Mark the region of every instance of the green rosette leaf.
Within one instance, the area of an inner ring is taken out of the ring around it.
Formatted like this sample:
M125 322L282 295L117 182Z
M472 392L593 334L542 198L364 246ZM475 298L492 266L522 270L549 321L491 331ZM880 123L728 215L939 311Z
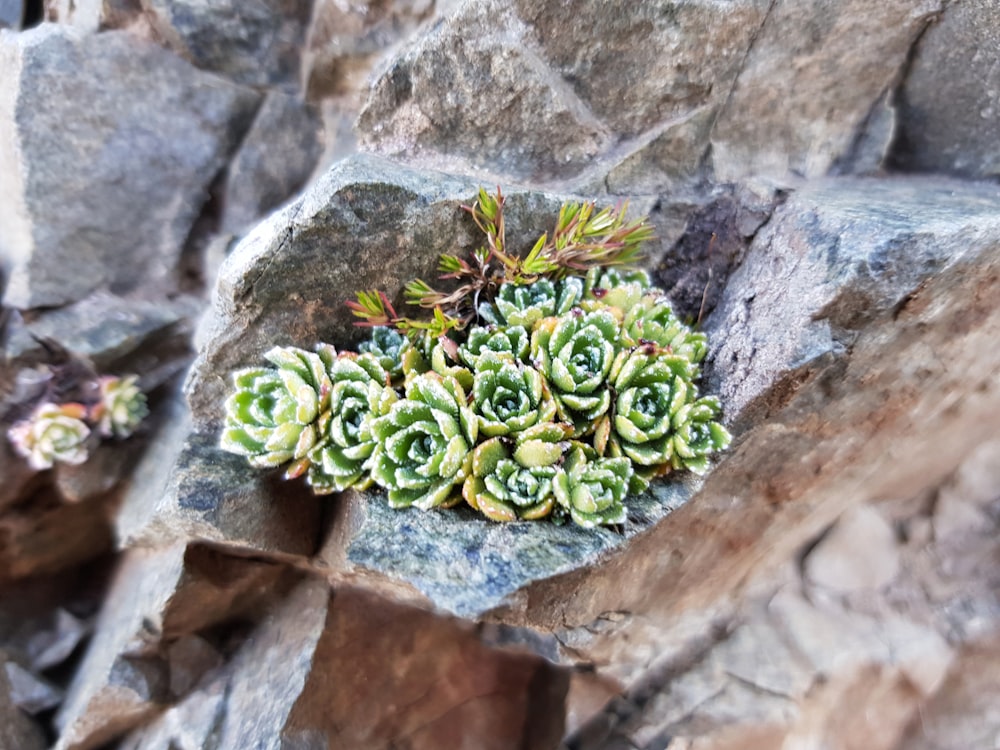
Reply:
M99 378L98 383L101 399L99 403L92 411L91 417L97 424L99 433L105 437L127 438L132 435L141 422L149 413L145 396L136 384L139 376L132 375L125 377L106 376Z
M565 461L553 480L553 489L556 501L561 508L576 524L586 528L593 528L600 525L615 525L625 523L627 516L624 502L633 474L632 464L627 457L599 458L583 444L576 444L570 451Z
M220 445L224 450L245 456L254 467L276 467L290 460L303 461L325 438L332 385L326 368L336 356L332 347L324 346L316 353L292 347L276 347L264 355L276 368L248 368L233 373L234 393L225 401L226 418Z
M722 424L716 421L721 411L720 403L716 397L710 396L695 400L681 408L674 416L672 421L674 432L672 439L673 451L671 462L673 467L677 469L684 468L702 476L707 470L709 465L709 456L728 447L731 441L731 435Z
M495 437L486 441L476 448L472 455L470 475L464 480L462 493L468 504L491 520L502 522L521 520L538 520L550 515L555 505L553 480L558 472L558 463L569 444L566 440L571 429L568 425L549 423L534 426L518 434L513 442Z
M542 319L537 325L532 335L532 357L538 368L546 378L555 399L559 416L562 420L574 423L576 436L587 434L593 430L597 420L608 410L611 398L607 386L607 378L619 348L620 332L618 319L609 310L597 310L586 313L576 308L562 316Z
M373 327L371 338L367 341L360 343L358 347L359 353L373 355L378 361L380 365L389 375L394 382L403 376L402 357L407 344L406 337L393 328L383 326Z
M468 406L465 392L457 380L431 371L409 379L405 398L392 404L385 415L371 421L371 431L376 443L370 470L373 481L387 491L390 505L395 508L415 506L425 510L433 507L450 505L460 500L454 488L466 479L471 461L471 452L478 436L478 419Z
M646 342L653 343L671 353L685 357L694 364L700 363L704 358L707 351L707 338L705 334L694 332L676 317L668 300L661 293L648 293L626 311L623 326L623 332L626 342L633 346Z
M681 410L688 405L689 396L695 391L691 381L693 367L687 358L669 354L652 346L644 346L637 349L624 351L616 358L610 377L616 396L610 421L610 453L615 456L625 455L643 469L671 465L674 453L675 421ZM598 450L603 451L603 445L597 445Z
M583 288L581 280L574 277L567 278L557 284L544 277L528 284L505 283L501 285L493 302L481 304L478 311L481 318L492 325L501 326L522 326L529 331L539 319L561 314L571 309L582 296Z
M556 406L543 377L538 371L494 354L481 355L473 387L473 406L479 421L479 432L486 437L502 436L523 431L537 424L549 422L555 417Z
M91 430L84 421L88 410L82 404L74 403L63 404L43 403L36 408L28 419L14 424L8 431L8 438L16 452L26 459L31 468L40 471L51 468L57 462L77 465L86 461L88 454L86 442Z
M474 327L469 330L466 342L459 346L458 353L461 360L474 371L477 370L480 358L486 354L505 355L515 360L527 363L530 349L530 337L527 330L522 326L504 327L492 325Z
M371 421L385 415L398 398L395 392L389 385L389 375L374 354L341 353L328 369L332 387L330 398L330 414L324 440L310 454L307 482L317 494L326 494L351 488L366 489L372 482L368 469L376 444L371 429Z
M615 268L605 268L595 267L588 272L584 284L584 298L597 300L607 305L619 308L626 312L636 305L651 286L650 278L645 271L637 270L626 271Z

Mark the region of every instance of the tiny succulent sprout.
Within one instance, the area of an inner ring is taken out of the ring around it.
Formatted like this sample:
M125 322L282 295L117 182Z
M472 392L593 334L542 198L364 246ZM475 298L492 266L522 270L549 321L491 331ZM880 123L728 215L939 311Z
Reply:
M616 525L625 523L627 516L624 500L628 490L633 470L632 465L628 458L596 458L587 446L576 442L553 480L553 485L555 497L563 513L567 513L576 524L586 528L593 528L600 525Z
M527 330L522 326L499 327L494 325L484 327L478 326L469 330L467 341L459 347L458 353L461 360L468 366L476 370L481 356L488 353L508 355L515 360L528 363L530 338Z
M606 305L628 311L638 302L651 285L648 274L644 271L625 271L615 268L605 268L595 267L588 272L584 284L584 296L589 299L597 299Z
M674 415L672 422L674 427L672 465L676 469L687 469L701 476L707 471L709 464L708 456L729 447L731 436L724 426L717 421L721 408L718 399L713 396L707 396L685 405Z
M556 407L542 375L536 370L497 355L488 355L481 356L473 387L473 406L478 416L480 433L487 437L501 436L519 432L540 423L550 422L555 417Z
M624 337L632 346L644 342L651 342L675 354L685 357L693 363L698 364L703 360L707 351L707 338L705 334L694 332L677 318L668 300L657 291L646 294L633 306L626 311L623 326Z
M280 466L288 461L304 461L325 436L330 416L329 408L332 386L327 368L333 361L335 353L332 347L322 346L317 354L294 347L275 347L264 355L276 368L248 368L233 373L235 391L226 402L226 421L221 440L222 449L247 457L252 465L260 468ZM292 473L297 475L305 468L300 462Z
M606 380L619 347L620 333L618 320L607 309L584 313L576 308L563 316L546 318L539 321L532 336L532 356L542 374L547 378L556 401L560 418L575 425L577 437L593 430L597 419L606 412L610 404L610 394L606 386Z
M26 459L31 468L40 471L51 468L57 462L80 464L87 460L88 454L86 442L91 430L84 421L88 412L84 405L76 403L61 404L43 403L36 408L28 419L15 424L8 430L8 437L17 453Z
M509 442L496 437L485 441L476 448L472 455L471 472L464 482L463 495L469 505L493 521L537 520L549 516L554 508L555 500L553 481L558 471L558 464L569 444L566 440L571 430L568 425L548 423L536 425L518 434L511 448Z
M464 481L471 463L471 453L478 436L478 424L475 414L467 405L466 394L457 380L431 372L410 379L407 385L405 398L392 404L386 415L373 420L371 430L377 442L371 465L371 475L375 483L387 490L390 506L398 508L413 506L426 510L435 507L453 505L461 500L456 487Z
M479 315L489 323L496 325L519 326L529 329L540 319L566 312L579 300L582 288L578 283L562 283L558 285L546 278L541 278L530 284L504 283L500 287L492 304L486 303L480 306Z
M97 380L102 400L91 409L90 419L96 423L100 434L105 437L126 438L133 434L139 425L149 412L145 396L136 384L138 377L134 375L123 377L105 376Z
M330 396L330 416L326 432L311 453L307 477L307 482L316 494L327 494L353 487L364 489L372 484L368 471L370 458L374 452L375 441L371 431L371 420L386 414L398 397L389 385L389 375L373 354L344 353L340 354L329 367L329 375L332 385Z
M381 366L394 381L402 376L402 357L408 340L392 327L378 326L372 329L371 338L359 344L358 349L360 353L372 354L378 361Z

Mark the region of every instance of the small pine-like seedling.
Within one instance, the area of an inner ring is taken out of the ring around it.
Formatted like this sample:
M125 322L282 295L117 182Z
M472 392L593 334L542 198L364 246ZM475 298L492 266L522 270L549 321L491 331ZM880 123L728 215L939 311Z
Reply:
M15 424L8 430L8 436L16 452L26 459L31 468L40 471L52 468L58 462L78 465L86 461L88 454L86 442L91 431L86 422L87 409L83 404L75 403L62 404L44 403L37 407L28 419Z
M625 221L624 208L596 211L593 204L564 204L551 234L543 234L523 258L506 247L502 195L481 193L468 211L487 239L468 259L443 254L438 270L451 287L442 291L417 278L405 286L406 301L431 312L428 319L399 317L384 292L360 290L349 308L373 333L357 355L323 347L315 354L292 348L271 350L266 357L278 368L251 368L234 373L235 393L228 399L223 447L246 456L254 466L275 466L291 460L287 476L302 475L317 494L375 485L387 491L391 507L446 508L462 501L492 521L567 520L585 528L626 523L628 496L646 490L650 481L679 469L704 474L713 455L728 446L731 437L721 423L718 399L699 396L697 383L708 340L678 319L663 291L653 286L647 273L635 269L641 243L652 236L648 221Z

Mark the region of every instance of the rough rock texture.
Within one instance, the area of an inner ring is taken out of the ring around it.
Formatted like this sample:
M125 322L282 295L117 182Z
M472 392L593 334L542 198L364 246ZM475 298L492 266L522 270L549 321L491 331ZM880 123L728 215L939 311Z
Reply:
M418 25L435 11L435 0L402 0L396 3L385 0L369 0L349 4L331 0L315 0L304 62L304 87L311 100L353 93L366 87L365 78L381 53L411 34Z
M300 73L300 57L313 0L255 0L251 3L232 0L140 0L153 28L169 47L198 67L221 75L237 83L252 86L279 86L295 90Z
M95 446L88 463L35 473L0 440L0 748L79 750L300 750L339 747L606 750L962 750L997 745L1000 647L1000 306L1000 192L997 165L996 1L708 0L556 3L527 0L46 0L43 12L60 26L0 33L0 253L5 298L0 314L0 437L44 398L91 399L97 371L137 372L154 414L136 439ZM683 316L712 336L703 389L719 394L736 443L702 480L665 481L631 504L627 525L591 532L542 524L493 525L465 510L392 512L378 493L322 498L217 447L229 373L276 345L352 347L362 336L343 304L360 286L386 289L400 308L403 281L434 275L439 252L465 252L483 241L460 205L497 183L508 197L508 244L522 250L549 228L565 196L629 204L656 227L646 266ZM0 1L0 25L31 24L43 4ZM211 290L214 300L193 341L198 356L181 399L176 376L190 358L193 321Z
M225 199L220 228L222 232L241 232L296 193L312 173L322 152L319 113L295 97L274 91L267 96L257 113L252 126L245 136L238 152L230 163L226 180Z
M497 749L514 747L536 750L554 747L562 733L561 705L565 694L566 676L537 657L489 650L480 643L472 626L377 600L372 594L345 589L332 594L322 580L305 580L263 620L232 659L228 668L209 677L196 692L144 729L126 738L122 746L131 750L150 750L174 745L200 747L213 735L218 749L359 746L376 750L404 745L418 750L444 747Z
M74 679L56 721L61 733L56 748L63 750L85 750L96 747L156 713L172 699L170 688L176 677L176 667L166 646L173 640L239 614L264 598L269 589L276 592L283 572L281 566L223 557L203 549L191 549L182 544L155 550L133 550L123 558L95 627L97 632ZM188 675L182 684L196 682ZM208 659L201 664L206 670L211 663Z
M1000 176L1000 152L995 135L1000 128L1000 33L996 21L1000 6L996 0L964 0L950 6L939 22L928 29L917 46L905 80L899 90L899 134L891 157L894 166L907 171L936 171L978 178ZM942 81L947 81L947 96L942 96Z
M118 31L86 36L63 26L45 25L18 35L4 32L0 39L0 64L6 71L0 91L0 172L5 200L0 205L0 261L8 274L4 303L19 308L59 305L79 300L97 288L126 291L145 283L164 282L173 273L182 245L204 199L204 191L238 141L245 120L258 104L257 94L201 73L162 49ZM64 206L59 212L50 212L53 205Z
M940 0L892 0L873 6L861 0L834 3L776 0L756 37L712 133L712 163L716 179L726 181L754 174L769 174L779 177L791 174L812 178L825 175L838 158L851 150L854 139L882 94L892 88L907 60L908 50L941 6Z

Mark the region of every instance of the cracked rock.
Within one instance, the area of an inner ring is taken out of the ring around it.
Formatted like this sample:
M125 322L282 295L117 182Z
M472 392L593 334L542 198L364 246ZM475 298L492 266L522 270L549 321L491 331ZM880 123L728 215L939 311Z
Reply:
M0 260L8 273L4 304L20 308L61 305L79 300L98 288L121 293L144 284L169 283L185 239L200 209L207 187L229 156L258 101L258 94L200 72L161 48L119 31L86 36L67 26L43 25L20 34L0 33L0 63L8 72L0 86L0 131L5 139L17 139L18 149L0 151L0 190L7 198L0 205ZM149 129L155 113L156 129Z
M957 3L950 3L937 22L928 29L915 49L912 63L899 91L899 133L892 156L893 166L906 171L943 172L974 178L987 178L1000 176L1000 148L996 136L1000 126L1000 30L996 22L1000 9L999 0L965 0Z
M44 750L47 745L40 727L16 705L14 693L18 688L11 682L7 669L0 669L0 747L21 750ZM4 653L0 651L0 665L6 666L12 664Z

